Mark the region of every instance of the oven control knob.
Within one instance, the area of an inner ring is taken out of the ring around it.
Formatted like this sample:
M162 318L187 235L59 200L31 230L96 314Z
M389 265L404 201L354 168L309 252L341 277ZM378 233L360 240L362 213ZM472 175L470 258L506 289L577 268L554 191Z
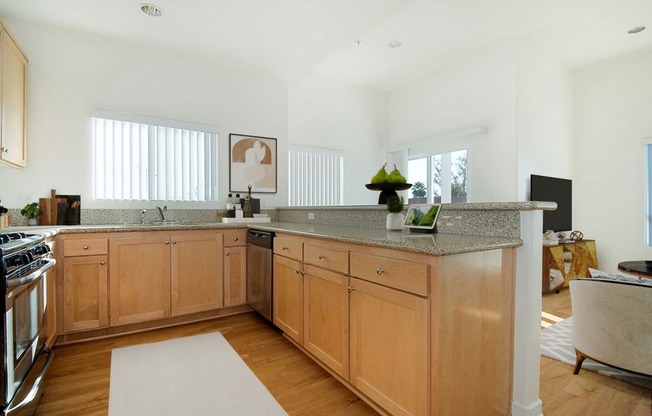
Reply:
M35 247L34 251L36 255L41 255L48 254L51 250L49 246L45 245L43 245Z

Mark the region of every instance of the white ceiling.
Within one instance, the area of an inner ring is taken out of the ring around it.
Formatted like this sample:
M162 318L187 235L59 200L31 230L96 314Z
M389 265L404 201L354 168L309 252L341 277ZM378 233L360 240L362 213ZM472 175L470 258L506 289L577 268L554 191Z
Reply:
M141 13L139 0L0 0L0 16L46 23L177 53L185 53L218 61L240 70L260 72L290 83L308 74L320 74L351 83L384 90L391 90L411 79L448 65L464 56L496 43L521 36L536 35L548 42L555 54L570 66L581 65L593 60L652 46L652 0L182 0L150 0L163 9L163 17L153 18ZM636 35L626 34L629 28L641 25L651 27ZM394 49L387 47L391 40L401 40L402 46Z

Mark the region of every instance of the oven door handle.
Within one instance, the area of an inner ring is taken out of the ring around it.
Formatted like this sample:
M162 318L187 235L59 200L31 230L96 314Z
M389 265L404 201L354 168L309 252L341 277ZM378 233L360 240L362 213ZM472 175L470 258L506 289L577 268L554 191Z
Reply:
M8 415L25 406L32 402L38 393L41 384L44 378L46 372L54 356L54 351L49 348L43 348L41 354L47 354L47 358L43 366L35 380L30 391L22 401L18 404L14 406L9 407L6 411Z
M12 288L33 282L37 279L48 270L53 267L56 263L55 259L50 258L45 260L46 262L40 267L29 274L25 276L13 279L9 279L6 284L8 288Z

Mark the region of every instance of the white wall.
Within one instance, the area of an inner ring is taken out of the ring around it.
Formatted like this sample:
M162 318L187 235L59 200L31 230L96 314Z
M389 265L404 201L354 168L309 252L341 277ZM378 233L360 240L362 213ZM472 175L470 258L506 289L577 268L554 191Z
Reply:
M91 208L146 207L153 206L154 202L127 202L95 201L91 200L91 136L90 111L96 108L220 126L219 203L168 203L170 207L204 208L223 207L228 191L228 133L239 133L274 137L278 138L278 194L259 194L262 205L267 207L287 204L287 100L287 89L284 83L226 71L215 63L202 61L186 56L166 54L129 44L124 44L29 22L7 19L6 23L29 59L28 76L28 131L27 168L22 171L0 166L0 198L5 207L21 209L27 199L36 200L40 197L49 197L51 187L64 194L82 194L82 207Z
M388 145L390 150L414 142L443 137L450 133L484 125L490 133L451 142L447 140L438 144L443 151L458 150L453 147L468 148L469 171L468 176L470 202L500 201L513 201L517 199L517 137L516 114L516 72L514 43L510 41L481 51L464 61L452 63L447 69L436 72L425 78L415 80L390 94L388 106Z
M596 239L600 269L616 272L618 262L629 260L642 260L652 258L652 249L644 244L646 213L644 139L652 137L652 78L652 49L617 57L576 70L573 74L573 82L575 142L575 175L573 184L574 200L574 228L582 230L586 238Z
M574 175L574 149L572 99L570 75L569 70L559 62L555 54L555 47L544 39L535 37L524 37L517 41L517 117L518 135L518 200L525 201L530 200L529 180L531 174L535 174L572 179Z
M312 76L290 86L288 94L289 102L288 109L289 119L288 140L290 144L325 148L345 151L344 170L344 204L377 204L378 192L367 190L364 186L386 160L386 94L376 91L346 84L325 78Z

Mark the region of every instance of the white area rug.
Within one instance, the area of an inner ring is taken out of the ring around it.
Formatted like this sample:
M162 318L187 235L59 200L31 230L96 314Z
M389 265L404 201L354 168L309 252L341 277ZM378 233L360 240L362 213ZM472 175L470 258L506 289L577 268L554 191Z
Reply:
M572 329L572 318L568 318L549 327L543 330L541 334L541 355L557 360L570 365L575 366L575 351L572 345L571 333ZM580 377L583 371L592 371L607 376L652 389L652 377L641 376L612 368L587 358L583 363L579 375ZM573 368L568 370L572 372Z
M185 415L202 416L217 415L221 416L242 415L288 415L219 332L199 335L112 350L109 407L109 416L146 416Z

